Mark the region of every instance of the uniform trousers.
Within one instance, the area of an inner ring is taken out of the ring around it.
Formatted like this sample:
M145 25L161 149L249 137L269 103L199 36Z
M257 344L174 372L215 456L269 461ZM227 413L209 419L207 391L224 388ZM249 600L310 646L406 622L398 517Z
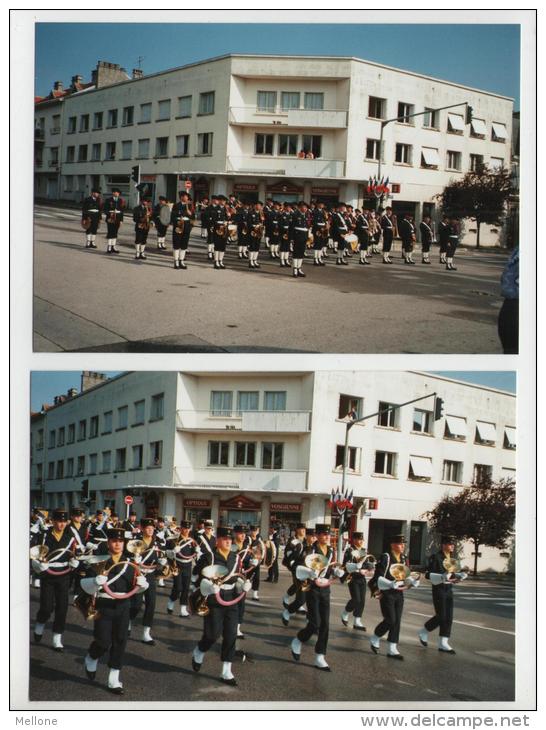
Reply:
M294 233L294 238L293 259L301 259L304 257L304 253L306 249L306 244L308 237L308 231L300 231L296 230Z
M334 239L337 243L337 248L339 252L343 252L347 247L347 243L344 237L348 232L349 231L346 231L342 233L337 233L334 237Z
M242 624L243 623L245 610L246 598L242 598L236 605L238 609L238 624Z
M281 233L279 229L277 228L273 228L269 236L269 241L270 245L280 245L281 241Z
M279 576L278 560L275 559L268 571L268 575L267 582L278 582ZM298 257L294 252L294 258L302 258Z
M221 657L221 662L232 662L235 657L235 651L238 617L238 608L237 604L226 607L212 604L212 600L209 606L209 613L204 618L204 628L202 637L198 644L199 651L206 652L210 649L220 636L222 636Z
M299 587L299 583L294 579L294 584L288 589L287 593L290 595L295 595L294 600L288 605L287 610L290 614L297 613L298 609L305 605L306 601L307 592L302 591ZM292 593L289 592L292 590Z
M135 231L135 244L142 245L146 245L149 229L145 229L137 228Z
M167 226L163 224L159 221L159 219L154 220L154 221L157 233L157 238L161 238L165 237L167 230Z
M432 631L439 627L439 636L450 638L453 618L453 591L451 586L447 585L440 585L432 587L432 596L435 613L435 615L424 624L427 631Z
M498 334L505 354L518 354L519 348L519 299L504 299L498 318Z
M94 216L92 215L87 217L90 217L91 223L88 229L87 227L86 233L89 234L96 234L99 226L100 220L98 216Z
M308 641L314 633L319 634L315 646L315 653L325 655L327 650L329 631L330 599L330 588L320 588L313 586L307 593L307 625L297 633L297 639L303 643Z
M321 234L325 228L319 227L321 228L313 229L314 242L313 240L313 250L321 251L323 247L327 244L327 238L323 238Z
M368 250L369 242L369 236L367 231L359 231L357 234L361 251L366 251Z
M253 236L251 232L248 237L248 250L251 252L259 252L261 240L259 236L254 235Z
M384 619L377 625L374 632L376 636L381 637L388 632L388 641L394 643L398 643L404 602L404 596L402 592L393 589L382 592L380 600L380 608Z
M98 659L109 650L108 666L113 669L121 670L128 635L130 604L130 599L116 600L99 598L96 603L96 607L99 612L99 616L94 623L94 639L89 648L89 656L93 659Z
M366 583L365 579L360 579L353 577L349 585L350 598L345 607L345 612L352 612L354 617L361 618L364 610L366 593Z
M410 237L410 239L402 239L402 250L407 253L409 253L413 251L414 245L413 241Z
M116 222L112 223L111 222L107 222L107 239L113 239L117 238L120 224L120 222Z
M457 238L449 238L447 243L446 250L446 256L449 258L453 258L454 255L457 248L458 241Z
M259 565L253 572L251 580L252 584L252 589L253 591L257 591L259 590L260 582L260 570Z
M214 232L212 236L214 247L214 251L225 252L228 238L227 232L225 236L220 236Z
M422 253L429 253L430 251L431 243L430 239L427 240L423 239L422 242L421 247Z
M45 624L54 610L53 633L63 633L65 628L69 600L68 596L69 592L70 574L58 577L42 572L40 575L40 604L36 619L37 623Z
M169 598L172 601L176 601L179 597L180 601L180 605L187 605L190 586L191 584L192 564L190 563L184 566L179 566L179 574L173 577L173 586Z
M177 234L175 229L173 226L173 250L186 250L188 246L190 234L192 227L186 220L184 226L183 233Z
M440 239L439 248L439 253L444 255L447 251L448 245L448 241L444 239L445 240Z
M152 627L156 602L156 588L157 590L156 577L154 574L146 574L146 579L148 583L148 588L142 593L136 593L130 600L130 617L131 621L135 619L139 613L142 606L144 600L144 610L142 624L146 627Z
M390 252L392 247L393 235L393 229L383 229L383 252Z
M286 230L281 234L280 245L280 251L284 253L286 253L290 251L290 243L289 236L287 230Z

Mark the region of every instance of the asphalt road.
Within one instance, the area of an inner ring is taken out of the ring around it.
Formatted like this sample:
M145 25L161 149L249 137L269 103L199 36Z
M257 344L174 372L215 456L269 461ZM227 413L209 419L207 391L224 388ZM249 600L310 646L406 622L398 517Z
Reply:
M165 613L168 588L158 590L158 603L153 631L156 645L152 648L141 643L141 627L138 617L129 640L121 676L126 692L120 699L106 691L107 667L102 659L94 683L85 677L83 658L92 639L92 622L86 622L75 608L70 607L62 654L51 649L51 623L47 627L40 645L33 644L31 630L29 699L41 707L60 708L65 700L95 703L85 708L96 709L114 702L170 703L191 702L195 710L204 702L270 703L275 702L320 702L397 703L400 709L412 702L427 703L459 703L465 708L480 702L509 701L514 699L515 630L514 625L514 589L509 586L470 579L456 588L455 622L451 641L457 655L440 654L436 647L437 633L431 634L428 648L421 647L415 634L432 611L430 584L407 592L399 647L404 656L403 663L386 659L384 641L378 657L370 651L368 636L380 619L379 602L368 597L362 622L369 628L366 633L343 627L339 617L349 593L345 585L332 585L330 634L327 656L332 672L320 672L314 668L313 640L304 646L300 663L292 661L289 644L306 619L301 615L294 616L287 628L280 621L281 599L289 583L288 573L282 568L280 584L262 583L259 604L248 599L243 627L246 637L238 645L248 653L248 661L237 660L232 667L240 685L227 687L218 680L221 668L218 644L209 651L198 675L191 670L191 652L201 634L202 619L198 617L183 618ZM31 589L30 615L33 621L38 607L38 589Z
M206 258L206 248L197 226L191 235L187 270L174 270L170 241L167 237L168 251L157 251L155 229L150 232L146 262L134 260L133 225L129 220L122 224L118 256L106 255L104 221L97 237L98 250L86 249L77 211L38 205L35 210L34 296L34 351L198 352L453 353L501 353L495 325L501 304L499 281L508 252L461 249L456 258L457 272L446 272L434 250L431 266L420 265L420 254L415 255L417 266L405 266L397 249L392 266L383 265L377 254L371 266L360 266L355 255L348 266L337 266L331 256L326 267L314 267L310 258L304 262L305 279L292 279L290 268L280 268L278 262L270 259L264 246L260 255L261 269L249 271L247 262L239 261L235 245L227 248L225 271L214 270Z

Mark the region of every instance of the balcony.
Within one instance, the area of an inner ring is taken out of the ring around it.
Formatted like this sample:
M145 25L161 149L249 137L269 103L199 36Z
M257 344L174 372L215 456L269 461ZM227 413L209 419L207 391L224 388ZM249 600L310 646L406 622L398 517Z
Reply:
M193 469L189 467L182 467L174 469L174 486L186 489L212 489L216 490L227 489L239 489L243 491L305 492L307 475L306 470L290 470L286 469L278 470L251 468L246 469L210 467L209 468Z
M226 172L232 172L250 174L263 174L268 175L310 178L340 178L344 176L345 166L344 160L328 159L322 158L311 160L293 157L259 156L227 157Z
M342 129L347 127L347 110L319 110L297 109L283 110L279 107L268 110L259 110L255 107L230 107L229 114L229 122L234 125L302 127L320 129Z
M59 166L59 161L58 159L56 160L49 160L49 167L58 168Z
M306 411L247 411L241 412L235 411L225 412L215 415L209 410L205 411L187 410L177 410L177 429L192 432L212 432L239 431L249 433L308 433L310 428L310 413Z
M45 131L43 128L39 127L35 127L34 137L36 142L44 142L45 138Z

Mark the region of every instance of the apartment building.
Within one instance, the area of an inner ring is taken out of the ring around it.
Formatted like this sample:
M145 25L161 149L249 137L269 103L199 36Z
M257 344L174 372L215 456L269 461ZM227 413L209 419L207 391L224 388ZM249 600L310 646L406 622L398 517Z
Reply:
M433 397L355 425L350 432L347 483L356 500L351 529L364 530L371 553L380 553L390 532L401 530L408 534L411 562L422 561L430 540L424 515L445 493L453 493L485 473L495 480L515 477L516 433L514 395L420 372L375 372L319 371L282 373L131 372L106 381L31 418L31 503L49 507L86 503L91 509L107 505L124 514L124 495L131 494L138 516L164 514L186 519L210 517L218 524L257 523L265 533L273 517L286 524L325 522L337 523L328 506L330 492L341 485L345 430L349 411L360 417L435 391L445 400L445 417L435 422L433 416ZM483 549L482 568L505 569L509 555Z
M79 201L95 185L107 194L116 185L133 205L136 197L130 179L131 167L139 164L142 182L147 182L154 197L162 194L174 200L185 179L191 181L193 195L198 199L213 192L255 199L270 197L283 201L314 198L330 203L340 200L374 209L377 199L367 191L367 180L377 174L381 157L381 176L390 178L391 192L388 202L399 216L409 210L418 222L425 213L436 214L435 196L451 180L485 162L492 168L510 165L513 101L506 97L355 58L319 56L276 56L231 54L72 95L65 100L62 133L60 197ZM485 229L484 244L498 242L497 230ZM474 242L475 231L469 222L464 231L466 242ZM473 121L466 124L466 103L473 108ZM385 125L381 146L381 123L399 118Z

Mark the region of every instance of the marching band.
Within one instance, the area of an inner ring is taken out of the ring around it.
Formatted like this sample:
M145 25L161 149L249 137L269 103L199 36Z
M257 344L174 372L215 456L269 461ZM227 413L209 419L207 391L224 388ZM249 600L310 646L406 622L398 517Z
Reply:
M35 643L40 643L50 616L54 613L52 647L60 653L69 605L69 585L74 581L74 605L93 626L93 639L84 658L85 675L94 682L101 656L108 654L107 689L116 695L125 693L120 676L133 623L143 608L141 641L151 647L157 642L150 636L155 614L158 579L173 579L166 609L170 615L179 600L181 617L203 617L203 634L188 659L194 672L199 672L211 647L220 639L221 682L233 686L238 685L232 669L235 658L246 654L236 649L237 639L244 639L243 625L246 599L249 594L258 602L260 567L270 569L278 559L274 525L265 541L256 526L216 527L211 520L204 520L193 533L190 521L147 517L137 522L134 512L121 522L107 507L86 520L84 510L74 507L69 514L63 509L33 511L30 530L30 554L32 574L39 577L40 601L33 628ZM351 614L353 630L366 632L362 620L368 587L372 596L378 598L382 617L369 639L372 654L380 654L380 639L387 634L387 657L402 660L398 647L406 591L420 586L421 575L410 570L404 534L389 537L390 549L377 559L364 548L364 533L353 531L338 563L332 544L329 524L317 524L313 529L300 522L286 544L282 564L290 574L292 583L282 601L281 623L286 627L295 613L305 613L305 624L286 646L295 662L299 662L305 645L315 636L314 667L322 671L332 671L326 659L329 638L331 586L337 580L348 589L348 600L341 614L342 625L348 627ZM453 587L468 576L454 556L455 540L443 534L439 551L428 558L424 577L431 582L434 614L417 633L418 644L427 648L429 633L439 628L438 650L443 653L456 654L449 642L453 620Z

